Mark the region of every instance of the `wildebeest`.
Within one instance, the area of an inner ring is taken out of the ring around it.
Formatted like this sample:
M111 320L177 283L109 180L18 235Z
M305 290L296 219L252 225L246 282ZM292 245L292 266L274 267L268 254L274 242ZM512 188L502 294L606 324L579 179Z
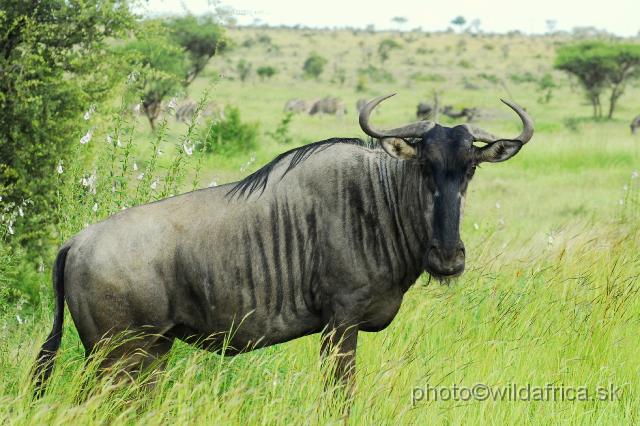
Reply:
M320 113L338 115L338 116L345 115L347 111L347 109L343 101L338 98L332 97L326 97L315 102L311 107L309 111L309 115L315 115Z
M177 121L182 122L189 122L192 118L195 113L197 108L197 104L195 101L187 99L176 108L175 113L175 117Z
M369 123L372 110L391 95L376 98L365 106L358 117L362 130L379 143L366 143L359 139L332 138L290 150L239 182L196 191L119 212L108 219L88 227L63 244L54 263L53 274L56 308L53 328L39 354L36 372L38 390L50 374L61 340L65 299L87 354L91 354L100 340L125 331L142 333L141 337L119 346L104 362L105 369L121 358L127 361L121 367L132 375L169 351L176 338L211 351L220 351L228 338L225 355L232 355L323 331L322 354L332 347L337 352L336 375L347 383L354 371L358 331L380 331L389 325L398 311L405 293L424 271L439 279L463 273L466 251L460 237L461 210L468 185L479 163L504 161L515 155L533 136L533 122L520 106L504 100L520 117L524 130L513 139L500 138L469 124L449 128L425 120L391 130L377 130Z
M287 101L285 105L284 110L286 112L300 113L304 113L308 112L310 107L308 102L304 100L295 98Z
M478 114L477 108L471 108L465 107L458 111L454 110L453 106L447 105L442 109L442 113L447 116L454 119L459 118L466 118L467 121L472 121Z
M421 102L417 105L416 112L416 118L420 120L424 120L427 119L433 114L434 110L433 106L430 104L422 102Z
M640 115L639 115L633 119L630 125L631 132L632 134L636 134L638 126L639 128L640 126Z

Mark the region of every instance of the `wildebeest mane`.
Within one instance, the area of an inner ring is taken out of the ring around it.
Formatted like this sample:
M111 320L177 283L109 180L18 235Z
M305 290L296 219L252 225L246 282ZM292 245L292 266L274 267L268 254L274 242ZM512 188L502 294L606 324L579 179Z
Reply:
M298 147L280 154L267 164L253 173L236 183L226 195L231 198L235 196L242 197L247 197L257 191L263 192L268 182L269 177L275 166L291 155L288 167L282 175L281 178L312 155L321 151L333 145L340 144L348 144L371 148L376 147L376 142L372 139L365 141L358 138L331 138Z

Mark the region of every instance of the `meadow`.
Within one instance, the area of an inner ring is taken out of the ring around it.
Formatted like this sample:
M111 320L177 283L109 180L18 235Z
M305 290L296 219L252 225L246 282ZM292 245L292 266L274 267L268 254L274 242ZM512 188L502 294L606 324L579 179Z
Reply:
M34 402L29 375L38 350L51 327L53 312L49 258L40 271L21 271L17 279L29 281L39 294L0 311L0 422L4 424L195 424L420 424L635 424L640 422L640 372L637 349L640 320L640 215L639 206L640 136L632 137L627 124L640 112L640 85L631 84L612 120L594 120L577 84L553 68L554 49L569 38L545 36L395 33L263 28L237 28L228 30L235 47L226 54L214 57L205 71L189 88L187 96L198 101L206 91L212 102L239 107L243 120L259 123L259 146L253 151L229 155L203 154L185 155L180 148L202 123L178 124L167 110L165 126L154 136L144 118L113 114L121 101L115 95L111 107L98 108L85 123L93 134L88 144L78 144L78 163L64 164L58 206L66 219L59 228L60 240L123 207L198 187L235 181L260 167L279 153L299 145L336 136L364 137L357 123L356 100L397 92L373 117L374 124L385 128L415 120L415 106L439 93L440 103L481 109L477 124L498 135L517 136L521 122L498 99L509 98L524 106L536 122L536 134L517 157L505 163L483 165L475 175L467 197L462 234L467 250L467 272L448 286L423 276L408 292L397 318L380 333L360 333L355 394L349 418L323 385L317 335L231 358L209 353L178 343L170 354L168 368L152 391L145 389L144 380L118 388L107 378L97 382L84 364L84 351L67 312L63 344L47 394ZM495 390L511 386L586 388L591 395L585 402L558 398L540 401L510 400L434 400L433 394L416 402L417 389L458 386L472 388L479 383ZM339 96L348 107L346 116L294 114L289 130L293 142L286 144L269 136L283 119L285 102L290 98L317 99L326 96ZM272 65L279 73L262 81L255 74L241 82L235 68L241 58L255 66ZM311 51L330 59L319 80L302 78L302 64ZM379 42L390 37L400 45L383 63L376 52ZM98 183L95 194L83 190L77 180L96 171ZM591 398L599 386L619 388L619 392L607 401ZM538 81L548 73L556 84L547 103ZM111 172L126 182L115 196L106 186ZM114 148L103 140L122 129L122 146ZM389 75L358 77L358 70L371 66ZM0 274L18 266L7 257ZM452 126L457 121L441 116L441 123Z

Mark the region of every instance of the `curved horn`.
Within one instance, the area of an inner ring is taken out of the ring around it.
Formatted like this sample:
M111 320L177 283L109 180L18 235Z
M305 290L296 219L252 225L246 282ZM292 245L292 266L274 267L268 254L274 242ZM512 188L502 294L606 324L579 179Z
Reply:
M501 101L517 113L523 124L523 131L513 140L517 140L524 144L525 144L532 138L534 131L533 121L530 116L526 113L522 107L511 101L502 98ZM498 140L503 139L483 130L481 128L468 124L464 125L473 137L475 141L485 142L490 144Z
M372 127L369 122L370 115L374 108L383 101L395 95L395 93L378 97L368 102L362 109L359 116L359 122L362 129L367 135L376 138L394 137L401 138L415 138L420 137L426 132L435 126L435 123L426 121L415 122L399 128L388 130L378 130Z

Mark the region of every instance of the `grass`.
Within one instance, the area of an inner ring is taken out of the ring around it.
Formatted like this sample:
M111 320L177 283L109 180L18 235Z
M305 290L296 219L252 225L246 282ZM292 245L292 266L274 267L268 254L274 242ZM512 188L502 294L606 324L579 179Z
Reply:
M244 120L260 122L262 136L257 150L233 156L180 157L181 190L188 190L199 166L201 186L239 179L290 147L263 135L277 127L287 98L315 99L328 95L340 96L350 109L347 117L294 116L290 130L296 145L334 136L363 136L356 123L355 100L399 91L373 118L380 127L412 121L417 101L431 99L433 89L442 91L442 103L481 108L485 112L479 124L492 132L512 136L519 132L518 119L498 102L499 97L511 97L525 106L537 122L537 134L515 159L502 164L482 165L470 187L461 234L467 247L467 272L449 287L422 278L407 294L397 318L384 332L360 335L356 394L348 422L352 424L478 423L569 424L629 424L640 423L640 369L637 362L637 333L640 326L640 233L637 197L640 140L630 137L628 126L640 90L633 85L622 99L615 121L595 122L588 119L589 107L566 77L551 70L554 46L563 40L541 37L473 37L444 34L432 36L272 29L235 29L230 32L238 47L227 56L216 59L189 91L195 100L209 87L213 101L239 106ZM100 382L84 371L83 349L67 312L62 350L47 395L33 403L28 376L39 347L51 327L52 311L48 273L21 273L20 278L41 291L43 302L3 308L0 312L0 422L8 424L116 423L121 424L211 423L234 424L342 424L342 410L323 388L317 335L228 359L178 343L170 354L167 370L151 393L139 382L118 388L107 379ZM114 124L110 119L96 124L93 142L84 147L86 161L66 168L60 203L65 208L61 239L125 204L159 197L166 174L174 172L176 145L189 128L168 118L165 138L154 139L141 119L111 163L110 146L101 142ZM496 389L513 383L522 386L586 387L589 391L612 384L621 389L620 398L613 401L420 401L412 405L414 388L459 386L472 387L480 382ZM132 190L139 186L138 173L148 173L136 198L126 194L113 195L102 180L94 197L72 181L96 167L100 178L126 154L131 157L122 176ZM527 71L538 77L550 72L560 86L549 104L539 104L535 83L513 83L508 76ZM240 57L259 65L273 65L280 71L270 80L241 83L233 74ZM369 82L366 92L356 92L357 69L366 65L368 52L373 52L370 62L391 72L395 82ZM331 59L320 81L301 79L302 63L311 50ZM376 56L377 42L392 36L402 44L382 66ZM266 32L280 53L269 52L263 42L244 49L242 41ZM330 82L334 66L346 69L347 81L342 85ZM16 283L10 267L0 266L0 285ZM443 76L447 79L411 79L417 73ZM496 76L505 86L477 77L480 73ZM150 166L151 152L163 150L156 166ZM465 78L481 87L477 90L464 89ZM155 178L161 182L155 192L148 187ZM509 56L504 59L502 45L509 44ZM564 124L571 118L575 131ZM141 167L133 172L133 160Z

